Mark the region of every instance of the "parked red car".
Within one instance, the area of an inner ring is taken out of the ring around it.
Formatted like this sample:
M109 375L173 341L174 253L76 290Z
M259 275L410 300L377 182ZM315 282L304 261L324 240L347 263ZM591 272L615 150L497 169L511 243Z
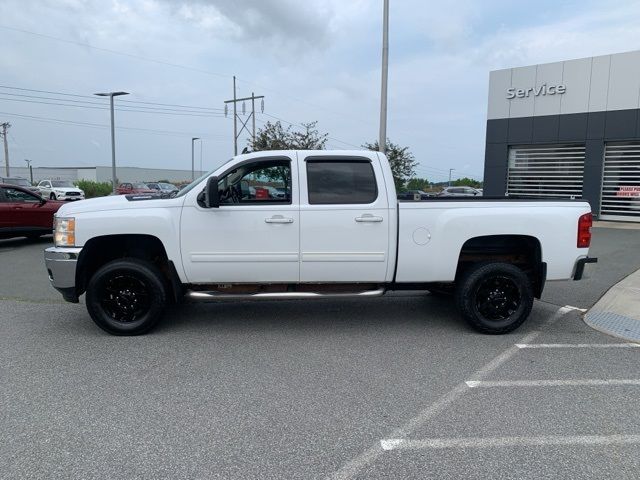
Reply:
M121 195L126 194L157 194L157 191L149 188L145 183L140 182L136 183L122 183L116 188L116 193Z
M42 235L52 233L54 214L65 202L52 200L46 200L25 188L8 184L0 184L0 238L25 237L36 239Z

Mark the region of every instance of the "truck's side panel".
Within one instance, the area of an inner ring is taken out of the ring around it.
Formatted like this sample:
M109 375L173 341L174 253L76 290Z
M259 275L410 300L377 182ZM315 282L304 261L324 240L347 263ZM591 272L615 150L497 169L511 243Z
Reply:
M434 202L400 203L399 214L399 232L397 282L449 282L454 280L461 249L464 243L471 238L493 235L525 235L537 238L541 244L542 261L547 263L547 280L571 279L577 259L588 256L588 249L577 249L577 224L579 216L590 211L589 204L581 202L506 202L473 200L468 202Z

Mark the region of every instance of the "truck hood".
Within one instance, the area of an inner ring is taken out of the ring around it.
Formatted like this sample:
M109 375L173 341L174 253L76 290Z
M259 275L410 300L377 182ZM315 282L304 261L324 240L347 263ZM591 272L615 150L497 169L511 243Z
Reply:
M125 210L132 210L154 208L181 207L185 197L171 198L162 198L156 195L140 194L130 194L128 195L112 195L104 197L82 200L71 203L67 203L58 210L57 216L72 216L83 213L102 211Z

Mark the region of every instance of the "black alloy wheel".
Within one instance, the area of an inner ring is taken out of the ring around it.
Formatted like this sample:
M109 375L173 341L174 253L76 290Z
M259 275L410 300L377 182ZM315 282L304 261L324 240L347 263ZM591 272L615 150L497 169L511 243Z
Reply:
M475 296L476 298L476 308L481 315L486 319L491 321L507 319L516 312L521 302L521 294L518 286L512 278L502 275L496 275L487 277L479 283Z
M533 304L533 291L531 281L527 275L519 268L513 265L505 263L481 263L469 268L461 277L456 286L456 302L465 320L475 329L484 333L495 334L503 334L515 330L529 317Z
M154 328L163 315L167 299L168 288L166 279L155 265L147 261L134 258L125 258L107 263L96 271L92 276L87 287L86 294L87 309L92 319L100 328L114 335L137 335L145 333Z
M137 320L144 316L149 310L150 294L146 283L135 274L128 272L116 273L108 279L103 285L103 290L100 294L101 302L101 306L110 317L119 322L132 322Z

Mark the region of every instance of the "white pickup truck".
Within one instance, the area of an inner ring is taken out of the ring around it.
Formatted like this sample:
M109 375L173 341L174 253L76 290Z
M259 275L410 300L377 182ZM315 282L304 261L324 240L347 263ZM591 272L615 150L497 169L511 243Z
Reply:
M171 199L145 195L112 196L64 205L56 212L53 247L45 249L45 262L52 285L71 303L85 293L88 312L97 325L111 334L130 335L145 333L158 324L167 303L189 300L305 299L352 296L367 297L380 295L390 290L417 290L454 295L463 317L476 329L486 333L506 333L518 327L529 316L534 297L539 298L546 280L581 279L585 264L597 260L588 256L592 219L588 202L568 200L534 200L442 197L419 201L398 201L390 167L385 156L373 151L269 151L237 156L195 181Z

